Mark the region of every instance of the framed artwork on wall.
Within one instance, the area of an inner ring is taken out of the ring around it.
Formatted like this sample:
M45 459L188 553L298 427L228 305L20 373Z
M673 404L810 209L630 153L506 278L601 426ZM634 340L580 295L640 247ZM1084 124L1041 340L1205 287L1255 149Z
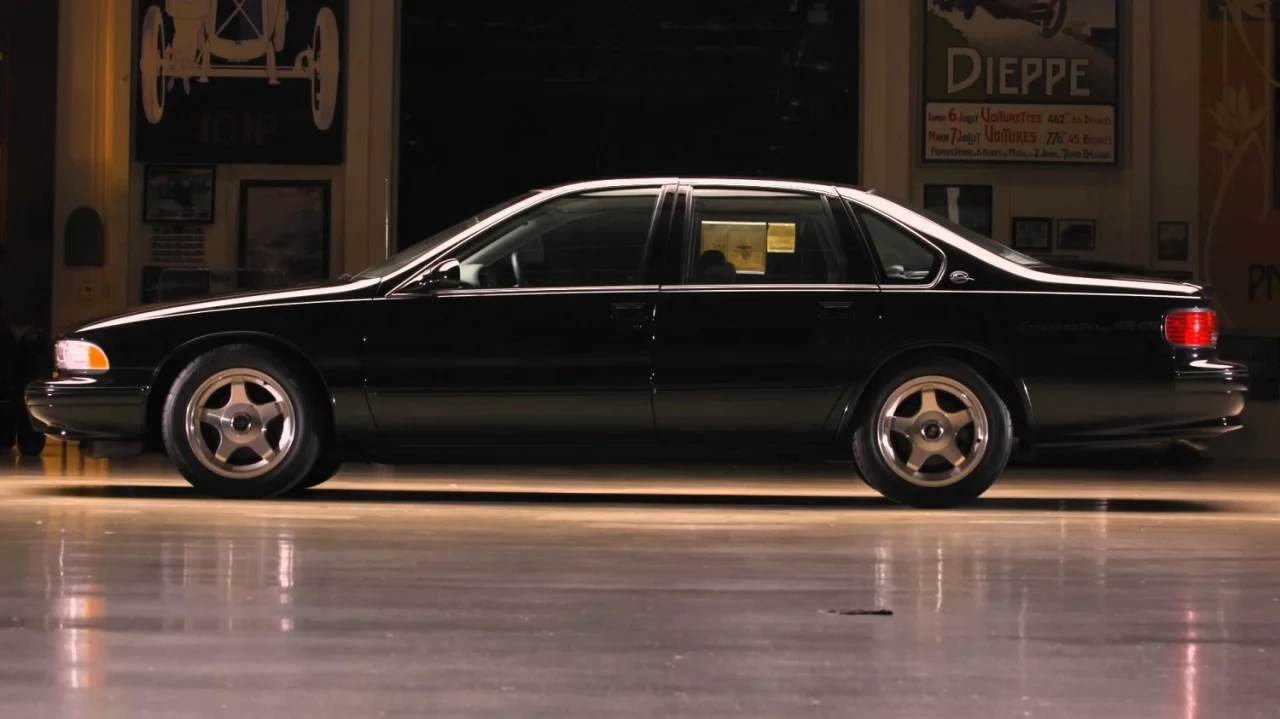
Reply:
M339 165L344 161L346 68L345 63L347 0L180 0L135 0L133 20L135 47L131 64L135 78L133 137L134 158L140 162L196 162L226 164Z
M983 236L991 238L993 225L992 210L993 191L991 185L925 185L924 190L924 200L925 208Z
M1157 260L1163 262L1184 262L1189 260L1189 223L1177 221L1163 221L1158 223L1156 247L1157 251Z
M146 165L144 172L143 217L144 223L187 224L212 224L214 220L216 185L216 169L213 165L201 166L178 166Z
M1095 240L1096 222L1091 219L1058 219L1057 224L1057 238L1056 249L1067 251L1093 251L1095 247Z
M241 284L247 289L265 289L325 279L329 274L330 243L331 183L326 180L244 180L240 185L239 230L239 267L242 272Z
M1039 217L1016 217L1012 219L1011 234L1011 246L1016 250L1040 253L1052 251L1053 242L1053 222L1051 218Z

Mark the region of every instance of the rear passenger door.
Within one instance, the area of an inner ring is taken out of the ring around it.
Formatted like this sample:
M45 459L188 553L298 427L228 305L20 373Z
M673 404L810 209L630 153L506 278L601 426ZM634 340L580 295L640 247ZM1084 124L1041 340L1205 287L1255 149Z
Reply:
M679 248L679 270L660 287L655 338L654 409L660 439L668 443L803 445L832 438L839 421L846 389L866 375L877 344L879 292L867 254L842 201L817 193L763 188L691 185L681 187L672 245Z

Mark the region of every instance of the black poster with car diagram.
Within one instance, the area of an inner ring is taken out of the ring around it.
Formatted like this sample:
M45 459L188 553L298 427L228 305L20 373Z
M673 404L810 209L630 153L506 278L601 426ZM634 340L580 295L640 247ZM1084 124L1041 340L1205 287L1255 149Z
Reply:
M138 0L135 21L135 95L134 142L136 159L141 162L203 162L231 164L337 165L343 162L345 126L345 86L344 79L347 0Z

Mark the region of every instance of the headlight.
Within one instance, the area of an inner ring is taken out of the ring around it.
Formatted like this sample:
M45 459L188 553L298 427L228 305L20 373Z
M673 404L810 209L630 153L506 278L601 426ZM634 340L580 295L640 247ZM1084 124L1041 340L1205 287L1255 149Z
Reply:
M81 341L64 340L57 342L55 349L55 358L56 368L61 371L86 372L106 372L110 367L108 359L104 351L93 343Z

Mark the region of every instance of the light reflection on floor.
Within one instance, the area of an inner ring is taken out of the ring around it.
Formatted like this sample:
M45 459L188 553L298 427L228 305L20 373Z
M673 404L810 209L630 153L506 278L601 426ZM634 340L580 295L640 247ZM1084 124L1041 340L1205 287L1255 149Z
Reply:
M838 465L581 467L476 465L410 470L355 468L313 492L272 502L227 502L198 497L162 461L103 462L52 453L38 461L12 461L0 476L0 717L156 716L775 717L1271 717L1280 699L1280 490L1268 468L1209 465L1187 470L1016 469L980 503L960 511L920 512L886 505ZM831 614L888 608L893 616Z

